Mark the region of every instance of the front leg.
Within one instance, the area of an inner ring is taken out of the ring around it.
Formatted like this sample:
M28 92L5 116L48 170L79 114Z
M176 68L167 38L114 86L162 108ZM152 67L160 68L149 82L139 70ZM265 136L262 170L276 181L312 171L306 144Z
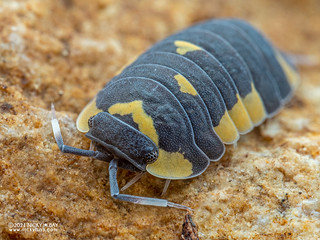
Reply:
M69 146L64 144L60 128L55 112L54 106L52 103L51 108L52 118L51 122L54 135L57 144L62 153L68 153L81 156L83 156L92 157L96 159L108 162L113 159L112 155L109 155L98 151L88 150L81 149Z
M151 198L138 196L124 194L120 194L118 185L117 180L117 173L118 163L117 159L114 159L110 162L109 167L109 172L110 192L112 197L116 199L134 203L136 204L147 205L163 207L173 207L186 210L192 210L192 209L186 206L170 202L164 199Z

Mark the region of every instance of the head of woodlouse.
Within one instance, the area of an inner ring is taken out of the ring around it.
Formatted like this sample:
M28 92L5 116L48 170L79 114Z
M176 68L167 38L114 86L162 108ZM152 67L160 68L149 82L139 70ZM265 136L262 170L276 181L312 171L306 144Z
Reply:
M156 161L158 157L158 148L154 142L147 136L126 123L106 112L100 112L88 120L89 130L86 136L92 140L99 150L112 155L120 160L126 161L141 170L146 170L146 165Z

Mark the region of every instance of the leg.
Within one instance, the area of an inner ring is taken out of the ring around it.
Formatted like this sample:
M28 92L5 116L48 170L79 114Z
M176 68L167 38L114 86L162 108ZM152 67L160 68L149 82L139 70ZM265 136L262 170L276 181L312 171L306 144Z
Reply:
M120 189L120 191L124 191L125 190L135 183L139 180L140 180L140 178L147 172L141 172L139 173L126 184Z
M161 194L161 196L164 196L167 191L168 188L171 181L170 179L166 179L165 185Z
M117 181L117 159L114 159L110 162L109 167L109 176L110 188L111 196L115 198L116 199L131 202L136 204L147 205L165 207L173 207L188 210L193 210L188 207L178 204L170 202L164 199L160 199L144 197L136 196L132 195L122 194L119 193L119 189Z
M109 162L111 159L112 161L112 156L110 155L105 154L98 151L87 150L76 148L70 146L64 145L63 139L61 133L60 127L58 121L56 117L55 110L53 105L53 103L51 107L52 109L52 118L51 122L54 135L57 144L62 153L66 153L75 154L75 155L91 157L101 160Z
M289 58L292 63L296 66L299 65L299 66L303 66L312 67L317 65L318 63L319 65L319 60L316 55L308 54L294 54L288 53L281 51L282 54Z
M233 143L233 148L236 149L237 147L237 142Z

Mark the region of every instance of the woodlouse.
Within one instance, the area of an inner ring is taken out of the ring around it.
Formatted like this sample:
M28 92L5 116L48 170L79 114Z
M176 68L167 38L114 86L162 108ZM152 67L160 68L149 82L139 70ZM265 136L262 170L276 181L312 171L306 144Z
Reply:
M83 150L64 145L58 122L54 114L52 122L55 138L62 152L91 157L109 162L110 191L112 196L118 199L140 204L184 208L188 207L159 199L120 194L116 176L118 166L136 172L148 172L157 177L167 179L185 179L198 176L205 171L211 161L218 161L225 152L225 144L233 144L237 142L240 134L245 134L268 118L276 114L279 110L290 98L299 81L299 74L286 54L273 47L268 40L248 23L237 19L215 19L195 25L158 42L112 79L83 110L78 117L77 126L80 131L85 132L87 137L92 140L96 150Z

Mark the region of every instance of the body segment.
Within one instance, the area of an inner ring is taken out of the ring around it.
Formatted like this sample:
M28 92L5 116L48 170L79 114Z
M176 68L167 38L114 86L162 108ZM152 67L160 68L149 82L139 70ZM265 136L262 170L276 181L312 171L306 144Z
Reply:
M121 81L122 78L131 77L144 77L149 78L158 82L165 86L177 99L185 110L191 123L194 134L196 144L204 151L211 160L215 161L219 159L224 152L224 145L213 129L212 123L206 106L196 90L186 77L173 69L168 67L156 64L148 64L136 65L136 64L126 69L118 76L114 80L114 82Z

